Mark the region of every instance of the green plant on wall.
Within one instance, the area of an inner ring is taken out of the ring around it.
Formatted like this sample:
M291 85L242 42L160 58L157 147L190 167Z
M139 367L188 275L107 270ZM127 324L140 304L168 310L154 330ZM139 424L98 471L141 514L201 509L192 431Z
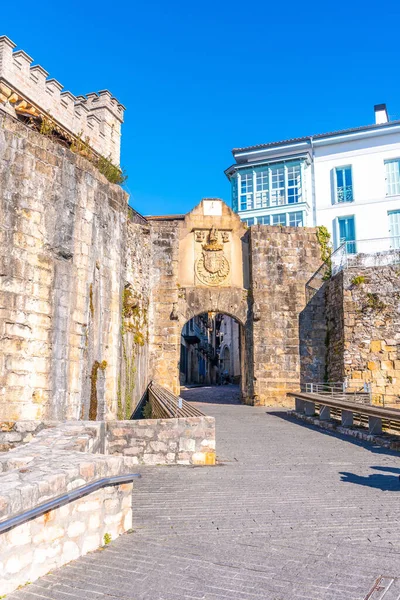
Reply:
M141 298L133 293L130 287L126 286L123 292L122 301L122 316L121 329L122 351L123 368L124 378L120 377L118 381L117 401L118 409L117 417L121 420L130 418L132 412L133 396L136 380L136 361L140 347L144 346L147 340L147 310L143 307Z
M110 533L105 533L103 537L104 546L105 545L107 545L111 543L112 539L112 537Z
M49 137L53 137L57 141L68 147L73 152L86 158L107 178L109 182L121 185L127 180L127 176L124 170L112 162L111 156L105 157L94 152L91 146L89 137L84 137L83 132L78 133L76 136L66 136L51 117L43 115L39 122L31 123L40 134Z
M103 371L107 368L107 362L105 361L100 362L96 360L93 364L90 377L91 383L90 403L89 410L89 420L97 420L98 405L97 392L97 385L98 373L99 369Z
M378 312L382 311L386 308L386 304L381 300L380 299L378 294L376 293L367 293L367 302L364 308L369 308Z
M326 280L330 278L332 273L332 263L331 256L332 254L331 235L325 226L319 226L316 233L317 239L319 243L321 251L321 259L325 264L327 268L323 279Z
M40 126L39 132L43 135L47 136L51 136L55 130L56 128L54 121L50 118L45 116L43 116Z
M127 176L125 172L118 167L112 163L111 158L107 158L103 156L100 156L97 161L96 165L98 169L111 183L122 184L127 180Z
M364 276L356 276L352 278L351 283L352 285L356 286L366 283L366 277Z

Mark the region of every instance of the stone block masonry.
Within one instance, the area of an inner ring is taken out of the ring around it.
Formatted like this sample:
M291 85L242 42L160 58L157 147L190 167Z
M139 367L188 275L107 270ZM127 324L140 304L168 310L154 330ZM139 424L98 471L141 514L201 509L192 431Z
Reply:
M214 465L216 460L215 453L215 421L213 417L204 416L199 417L156 419L133 421L107 422L107 433L106 452L131 457L133 464L158 465L176 464L187 465Z
M143 323L140 340L129 341L128 350L131 372L139 374L125 393L125 377L121 364L121 331L124 289L127 285L134 289L144 314L149 301L149 276L148 227L127 220L127 196L121 188L108 182L89 161L30 129L0 109L0 212L2 219L0 234L0 333L0 420L88 419L90 411L98 419L117 417L120 403L122 412L132 408L147 384L147 322Z
M45 424L39 421L19 421L17 422L0 422L0 452L6 452L22 444L25 444L31 441L35 435L45 427Z
M330 296L328 305L333 304L332 310L340 311L343 327L342 344L339 348L338 356L342 363L343 375L351 380L360 380L372 383L373 400L378 403L390 404L399 402L400 396L400 295L399 264L390 266L368 267L354 267L344 270L341 281L338 276L341 293L337 298ZM343 301L341 308L335 300Z
M321 249L317 239L315 229L265 226L253 226L251 230L251 245L250 252L252 291L254 305L258 314L253 326L255 396L254 403L262 405L275 404L287 404L286 392L298 388L300 381L299 316L306 304L305 291L305 284L321 264Z
M215 465L215 418L206 416L132 421L84 422L67 422L62 424L47 422L1 423L1 434L18 434L22 439L8 440L7 445L19 443L17 448L0 453L0 522L17 514L36 507L46 501L100 478L135 472L135 465ZM122 484L104 488L60 507L0 535L0 596L29 581L33 581L45 573L93 550L131 528L132 522L132 484ZM23 434L37 432L30 443L23 444Z
M0 595L6 594L27 583L34 581L48 572L97 549L132 528L132 484L123 484L116 486L109 486L76 501L46 513L42 516L16 527L0 536Z
M76 97L69 91L62 92L63 87L56 79L49 79L47 71L39 65L31 66L33 59L23 50L15 50L15 44L5 36L0 36L0 102L5 103L11 109L29 115L47 115L68 132L76 136L82 135L84 139L88 138L91 147L101 155L111 159L115 165L119 165L120 159L120 149L121 123L123 122L124 106L116 100L108 90L103 90Z
M301 315L300 326L300 338L302 361L302 382L341 382L347 379L350 391L362 391L364 382L372 384L372 399L374 403L399 404L400 392L400 299L399 266L395 264L365 267L361 260L359 264L345 269L324 283L308 304Z
M58 508L0 534L0 595L6 594L60 566L95 549L132 527L132 483L107 487ZM42 424L43 428L30 443L0 454L0 521L35 507L66 492L101 478L133 472L131 459L100 454L104 445L104 423L70 423L63 424Z

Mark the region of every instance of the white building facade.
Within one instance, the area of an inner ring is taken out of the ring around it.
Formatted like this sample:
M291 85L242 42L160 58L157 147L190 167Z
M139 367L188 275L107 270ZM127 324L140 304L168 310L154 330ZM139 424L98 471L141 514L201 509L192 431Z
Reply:
M220 346L219 350L220 366L220 371L222 375L227 374L231 383L239 383L241 371L240 364L241 355L240 342L240 325L235 319L227 315L222 315L220 327Z
M232 150L236 163L225 172L231 182L232 190L232 207L248 225L261 224L291 226L326 226L331 235L334 248L338 248L344 241L348 241L347 250L351 253L371 249L371 239L375 249L400 248L400 121L389 121L385 105L376 105L374 125Z

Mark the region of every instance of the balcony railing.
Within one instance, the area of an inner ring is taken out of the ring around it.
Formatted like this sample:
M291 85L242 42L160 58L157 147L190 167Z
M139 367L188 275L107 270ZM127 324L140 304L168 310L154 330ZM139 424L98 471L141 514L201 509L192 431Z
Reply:
M353 201L353 186L351 185L350 185L342 187L336 189L336 199L337 203L349 202Z

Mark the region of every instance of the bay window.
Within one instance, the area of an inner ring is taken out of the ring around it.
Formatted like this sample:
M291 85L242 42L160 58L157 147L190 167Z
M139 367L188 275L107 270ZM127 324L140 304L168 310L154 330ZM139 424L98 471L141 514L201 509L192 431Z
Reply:
M239 211L280 206L302 202L302 165L299 163L275 164L260 167L256 167L250 170L240 170L232 180L232 203L233 207L237 206L238 202L237 196L239 196ZM234 183L237 177L237 184Z

